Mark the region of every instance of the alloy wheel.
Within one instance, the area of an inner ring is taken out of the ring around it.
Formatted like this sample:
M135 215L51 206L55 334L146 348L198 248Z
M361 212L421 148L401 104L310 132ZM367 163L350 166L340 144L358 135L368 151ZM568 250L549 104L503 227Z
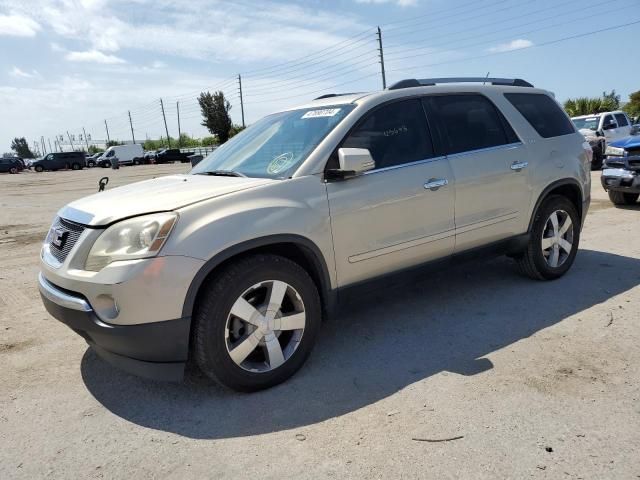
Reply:
M304 304L300 295L293 287L285 282L276 280L268 280L254 285L248 289L235 301L227 318L225 330L225 341L228 353L235 364L247 371L262 373L274 370L289 360L298 347L303 336L306 320Z
M555 210L549 217L546 222L542 233L541 246L544 258L547 264L553 268L558 268L564 263L571 254L574 240L574 227L572 223L571 218L567 212L563 210Z

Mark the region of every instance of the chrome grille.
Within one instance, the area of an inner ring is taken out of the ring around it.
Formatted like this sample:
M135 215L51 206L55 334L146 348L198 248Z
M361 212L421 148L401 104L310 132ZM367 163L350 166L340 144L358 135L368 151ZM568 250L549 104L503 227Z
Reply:
M54 222L51 228L48 240L50 253L61 263L64 261L86 227L58 217ZM59 232L65 234L65 239L61 249L55 242L57 237L56 232Z

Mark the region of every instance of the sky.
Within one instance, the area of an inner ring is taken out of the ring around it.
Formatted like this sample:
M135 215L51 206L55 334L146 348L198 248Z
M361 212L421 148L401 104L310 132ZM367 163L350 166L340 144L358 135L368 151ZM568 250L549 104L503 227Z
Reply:
M160 101L162 97L169 135L178 136L177 111L179 107L181 132L200 137L208 133L201 123L196 97L202 91L222 90L231 102L233 122L242 123L237 76L241 74L246 124L250 124L268 113L304 103L324 93L378 90L382 88L376 28L381 27L387 84L406 78L485 75L523 78L555 93L558 100L579 96L597 96L614 88L627 101L629 94L640 89L640 64L637 60L637 32L640 27L640 0L545 0L367 0L301 1L251 0L231 1L203 0L0 0L0 153L9 149L12 138L26 136L30 145L44 137L46 150L59 135L79 142L83 129L94 142L106 139L105 119L112 139L131 141L130 112L136 141L166 135Z

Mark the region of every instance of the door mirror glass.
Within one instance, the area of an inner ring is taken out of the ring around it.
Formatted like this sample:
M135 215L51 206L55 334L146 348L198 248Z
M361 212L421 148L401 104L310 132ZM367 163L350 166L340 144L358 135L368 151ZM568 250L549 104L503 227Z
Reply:
M606 120L603 126L603 130L608 130L616 128L617 125L616 124L613 120L608 120L607 122Z

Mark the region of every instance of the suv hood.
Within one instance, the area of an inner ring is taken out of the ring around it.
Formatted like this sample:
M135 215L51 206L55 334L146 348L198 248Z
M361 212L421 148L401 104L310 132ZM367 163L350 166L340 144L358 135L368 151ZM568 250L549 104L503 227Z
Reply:
M192 175L173 175L135 183L97 193L75 201L62 208L57 214L61 217L79 223L92 226L105 226L118 220L143 214L172 210L212 198L277 181L272 179Z
M640 147L640 135L631 135L615 141L609 143L610 146L618 147L627 149Z

